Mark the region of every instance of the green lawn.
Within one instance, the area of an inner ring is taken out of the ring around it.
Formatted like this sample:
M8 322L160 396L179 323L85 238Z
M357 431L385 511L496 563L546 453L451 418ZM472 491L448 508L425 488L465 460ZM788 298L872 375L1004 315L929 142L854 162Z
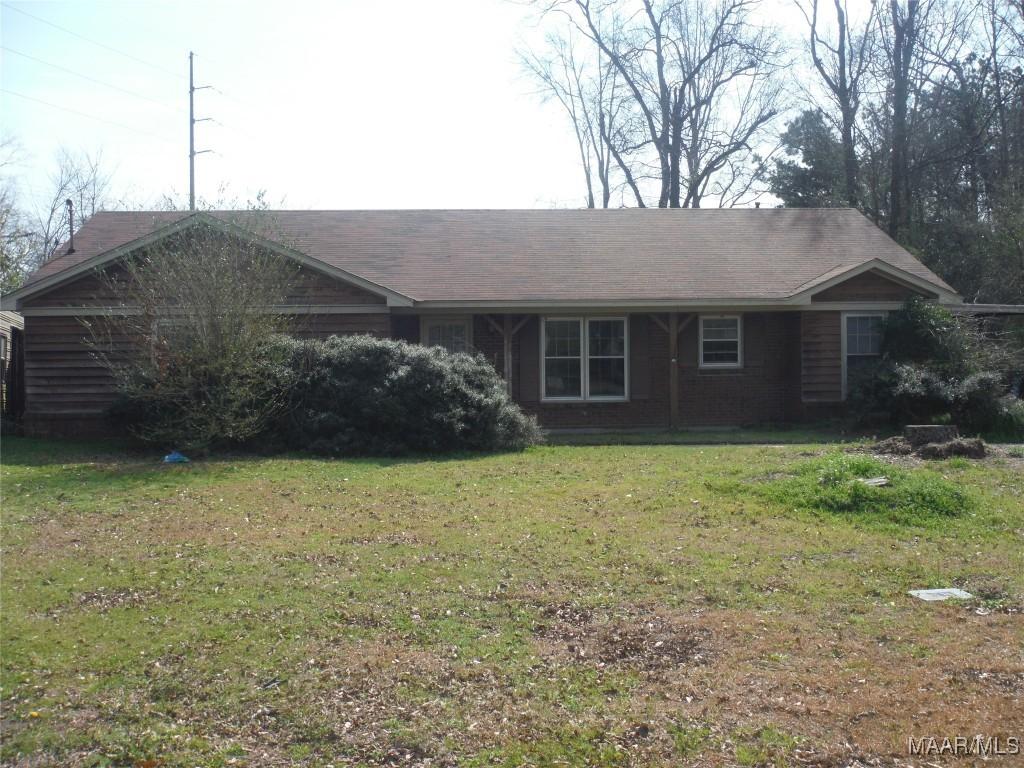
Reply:
M2 762L9 765L695 766L835 765L906 758L908 736L1024 736L1024 458L1010 457L887 468L892 487L867 490L841 473L868 473L863 457L835 457L851 444L547 446L519 454L408 461L229 458L172 467L113 446L4 438L2 448ZM926 604L906 596L908 588L959 585L979 595L968 604Z

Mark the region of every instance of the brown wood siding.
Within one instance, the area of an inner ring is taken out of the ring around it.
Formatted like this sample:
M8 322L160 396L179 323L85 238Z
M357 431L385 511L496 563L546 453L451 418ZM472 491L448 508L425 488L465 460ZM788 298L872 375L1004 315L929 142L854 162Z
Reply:
M341 305L374 304L382 305L386 303L385 298L357 286L343 282L307 268L303 268L288 294L287 302L292 304Z
M110 290L111 279L124 274L124 268L118 264L107 269L104 274L88 273L71 282L25 301L24 308L78 307L83 306L117 306L120 300L116 294ZM301 268L294 284L287 294L286 304L341 305L385 304L385 298L358 287L332 278L308 268Z
M877 271L872 270L856 276L812 296L812 302L845 301L904 301L915 295L926 295L934 299L938 294L926 294L893 281Z
M833 402L842 400L841 312L802 312L800 327L801 357L801 382L802 398L804 402Z
M115 397L115 384L109 373L94 357L88 345L89 334L80 317L28 316L25 322L25 372L26 394L25 427L30 434L43 435L101 434L113 430L103 416ZM324 338L330 335L368 334L386 338L390 335L390 317L384 313L298 315L292 333L298 337ZM128 354L137 353L137 348L127 337L114 337L112 349Z
M344 313L340 314L296 315L290 334L300 338L326 338L332 335L347 335L366 334L382 338L389 338L391 334L390 317L384 313L359 313L353 314Z
M25 318L25 355L26 421L38 415L100 416L114 399L114 382L107 370L95 359L87 343L89 334L78 317L46 317L30 316ZM113 339L115 349L127 349L131 347L124 338Z

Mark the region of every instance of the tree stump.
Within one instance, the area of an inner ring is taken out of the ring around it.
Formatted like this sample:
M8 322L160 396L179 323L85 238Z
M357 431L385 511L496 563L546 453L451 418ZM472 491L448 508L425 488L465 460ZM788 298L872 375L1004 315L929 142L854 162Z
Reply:
M959 436L956 425L905 425L904 430L904 436L909 443L916 448L929 443L944 443L955 439Z

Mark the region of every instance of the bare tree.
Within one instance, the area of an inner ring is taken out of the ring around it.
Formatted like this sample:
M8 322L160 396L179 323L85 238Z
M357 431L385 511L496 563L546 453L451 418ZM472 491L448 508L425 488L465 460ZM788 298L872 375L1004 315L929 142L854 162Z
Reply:
M585 179L587 208L595 208L598 204L596 186L600 186L600 207L608 208L612 193L612 155L606 135L614 130L621 100L617 91L617 73L607 65L603 65L596 55L581 58L576 51L576 37L570 29L568 35L549 34L546 41L547 49L544 54L522 53L521 58L524 69L540 82L544 97L555 99L562 107L572 123Z
M24 280L33 264L32 232L18 203L17 193L9 172L17 163L20 151L15 141L8 137L0 142L0 293L6 293L17 288Z
M745 3L722 3L715 5L681 3L673 6L671 16L673 49L679 72L686 73L680 86L680 120L673 122L673 129L679 131L679 138L673 137L673 146L678 144L686 165L684 207L698 207L709 190L720 198L736 199L748 190L757 174L742 174L743 166L734 162L736 157L749 158L761 133L780 112L780 86L776 77L780 45L774 31L754 24L749 17L751 6ZM670 199L678 202L680 173L673 174ZM728 169L724 179L713 185L716 174Z
M958 61L970 37L976 4L967 0L889 0L886 10L877 14L880 41L884 57L881 75L888 86L892 125L890 163L888 232L895 239L908 225L912 201L911 162L909 137L918 126L911 126L911 120L921 115L913 108L926 88L941 88L945 79L955 75L954 63Z
M70 199L74 206L76 228L82 225L98 211L106 207L110 200L111 176L105 171L102 153L75 153L63 148L56 157L56 168L50 178L52 194L36 216L34 249L38 263L43 263L54 256L57 248L68 239L70 233L65 201Z
M285 393L278 390L266 356L272 335L291 328L290 318L281 310L302 272L296 262L267 244L276 230L269 213L250 213L221 225L201 223L129 258L101 275L103 301L126 311L96 318L87 323L94 356L114 377L125 404L124 423L139 439L164 445L203 448L211 445L242 442L260 431L285 406Z
M645 205L645 190L654 187L659 207L697 206L706 193L736 192L739 165L752 157L761 132L778 113L779 90L774 78L779 45L772 31L754 24L750 15L758 0L719 0L703 5L675 0L609 0L599 3L588 0L553 0L542 7L545 14L561 18L592 41L600 53L602 62L615 72L623 95L614 126L604 125L600 133L608 148L608 153L639 205ZM715 185L715 175L724 171L728 179Z
M810 0L810 4L797 0L797 4L809 25L809 48L812 62L839 114L838 125L843 150L845 191L848 204L852 207L858 206L858 175L855 130L862 97L862 84L869 72L874 50L876 4L871 2L866 20L856 29L850 18L845 0L833 0L835 27L829 36L819 15L820 0Z

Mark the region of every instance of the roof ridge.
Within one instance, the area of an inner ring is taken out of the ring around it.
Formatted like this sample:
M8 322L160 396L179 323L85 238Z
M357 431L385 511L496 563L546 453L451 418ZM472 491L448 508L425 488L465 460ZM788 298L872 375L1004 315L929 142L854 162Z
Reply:
M651 213L656 212L699 213L808 212L850 212L861 213L854 207L765 207L699 208L622 207L618 208L286 208L264 209L215 209L183 210L142 209L134 210L99 210L93 215L107 214L146 214L187 215L199 213L216 214L240 213L402 213L576 213L609 214L631 212Z

